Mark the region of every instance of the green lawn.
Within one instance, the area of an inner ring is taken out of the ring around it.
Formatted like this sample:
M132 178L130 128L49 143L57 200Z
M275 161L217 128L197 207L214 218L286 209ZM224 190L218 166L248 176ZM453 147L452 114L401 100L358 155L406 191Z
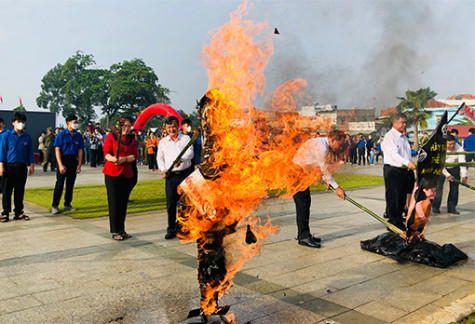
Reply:
M76 218L90 218L108 216L107 195L105 185L99 185L75 186L72 206L78 210L74 212L63 212L63 214ZM128 205L128 213L136 213L145 211L165 209L166 205L165 190L165 180L155 180L153 181L142 181L138 183L132 192L130 199L134 201ZM351 175L346 174L335 174L334 177L341 187L345 189L385 184L383 178L379 176ZM25 200L45 207L51 210L51 202L54 188L35 188L33 189L27 189L25 193ZM311 191L325 191L323 185L311 186Z
M74 212L62 212L62 214L70 216L74 218L90 218L106 216L108 215L107 195L105 185L89 185L75 186L73 196L73 200L72 205L78 210ZM165 187L165 180L155 180L153 181L144 181L138 182L131 194L130 198L133 202L128 204L128 213L136 213L146 211L162 209L166 208ZM51 204L54 188L36 188L32 189L27 189L25 193L25 200L45 207L51 210ZM60 212L62 206L60 204Z
M464 318L457 322L452 322L449 324L475 324L475 313L473 313L468 316Z

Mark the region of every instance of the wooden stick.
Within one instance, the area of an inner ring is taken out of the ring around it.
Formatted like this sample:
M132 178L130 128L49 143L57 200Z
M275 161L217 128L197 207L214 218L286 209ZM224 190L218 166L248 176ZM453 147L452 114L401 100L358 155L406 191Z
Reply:
M122 130L122 126L119 120L118 125L118 138L117 143L116 158L119 159L120 148L121 144Z
M376 219L382 223L388 228L392 231L397 234L402 238L407 239L406 233L394 225L390 223L373 212L360 204L351 198L347 196L346 195L345 199L357 207L369 214ZM330 184L330 189L335 192L335 190Z
M450 155L462 155L475 154L475 151L469 151L457 152L453 152L447 151L447 153L445 154Z
M166 172L166 176L168 177L171 173L175 165L181 158L189 147L197 140L199 136L199 132L197 131L195 131L192 138L191 139L179 154L175 160L173 162L171 166Z
M471 161L473 162L463 162L451 163L447 163L446 162L445 167L455 167L460 166L475 167L475 161Z
M470 189L475 190L475 186L470 185L466 183L464 183L459 180L455 178L452 181L455 183L457 183Z

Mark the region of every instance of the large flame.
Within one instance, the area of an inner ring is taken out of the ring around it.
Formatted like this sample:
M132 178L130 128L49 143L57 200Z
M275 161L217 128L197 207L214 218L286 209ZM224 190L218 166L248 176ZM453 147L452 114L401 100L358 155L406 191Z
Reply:
M210 44L203 50L203 59L208 70L209 82L208 98L206 122L213 137L213 153L206 163L211 163L214 171L213 180L207 180L195 173L180 186L184 193L179 219L182 241L198 240L202 244L206 243L207 233L236 224L236 230L226 235L223 245L226 251L226 275L219 286L206 288L206 295L201 304L205 314L213 314L217 305L211 301L217 294L222 295L231 287L233 278L245 261L259 253L261 245L266 237L277 233L277 227L272 225L269 218L264 226L252 214L259 203L271 190L285 197L290 197L297 192L305 189L320 179L320 170L317 166L304 170L292 161L301 144L317 131L330 129L332 121L319 117L301 117L296 110L295 99L307 97L304 90L306 82L300 79L287 82L268 95L264 101L264 110L255 109L252 103L258 93L263 95L265 84L264 69L273 52L272 33L265 23L256 23L242 19L246 13L247 1L245 0L231 16L230 21L210 35ZM251 228L257 242L250 244L245 242L247 224Z

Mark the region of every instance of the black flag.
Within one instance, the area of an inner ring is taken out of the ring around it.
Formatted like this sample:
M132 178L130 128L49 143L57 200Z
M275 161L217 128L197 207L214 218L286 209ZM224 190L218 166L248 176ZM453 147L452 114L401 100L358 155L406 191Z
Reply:
M432 178L441 176L445 163L447 147L447 110L440 120L436 128L429 139L420 149L418 153L417 166L417 182L419 185L423 178Z
M411 238L412 232L421 235L428 222L431 204L421 202L428 198L422 189L428 189L435 190L440 180L445 163L447 144L447 112L445 112L428 141L421 147L418 153L417 170L417 189L412 199L409 209L409 213L407 219L407 236ZM416 206L420 201L423 211L426 215L425 221L422 221L416 217Z

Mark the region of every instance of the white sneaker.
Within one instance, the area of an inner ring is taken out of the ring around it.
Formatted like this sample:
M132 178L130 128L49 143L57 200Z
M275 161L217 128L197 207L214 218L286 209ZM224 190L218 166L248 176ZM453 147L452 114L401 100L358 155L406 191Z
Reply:
M51 214L59 214L59 211L57 207L53 207L51 212L53 213Z
M64 211L75 211L77 210L70 205L64 205L63 210Z

